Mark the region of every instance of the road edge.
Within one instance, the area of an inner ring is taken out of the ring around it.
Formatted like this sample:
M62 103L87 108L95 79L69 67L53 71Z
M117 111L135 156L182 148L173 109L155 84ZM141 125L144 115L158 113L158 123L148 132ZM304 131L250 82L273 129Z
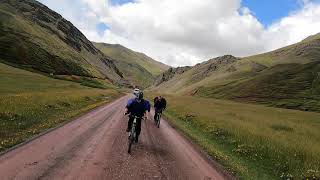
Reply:
M123 95L117 98L112 101L108 102L106 102L91 109L80 113L66 121L61 123L54 127L48 129L36 135L29 138L24 141L9 148L0 153L0 157L3 156L8 153L25 145L47 134L64 126L74 121L88 113L92 112L111 104L117 101L126 96L128 95L126 94Z
M168 120L169 118L163 114L162 117L170 127L174 129L179 135L186 139L195 150L197 150L202 157L207 160L210 165L211 165L224 177L231 180L237 180L238 178L234 176L227 171L224 166L219 163L210 156L200 145L195 142L185 133L179 128L175 126L169 121Z

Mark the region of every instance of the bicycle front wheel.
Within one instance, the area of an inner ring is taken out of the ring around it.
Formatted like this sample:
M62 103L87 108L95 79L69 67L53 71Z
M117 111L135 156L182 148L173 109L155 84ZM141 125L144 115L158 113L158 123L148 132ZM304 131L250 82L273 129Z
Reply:
M128 152L130 155L131 151L132 145L134 143L135 135L135 128L131 128L133 129L131 130L128 142Z

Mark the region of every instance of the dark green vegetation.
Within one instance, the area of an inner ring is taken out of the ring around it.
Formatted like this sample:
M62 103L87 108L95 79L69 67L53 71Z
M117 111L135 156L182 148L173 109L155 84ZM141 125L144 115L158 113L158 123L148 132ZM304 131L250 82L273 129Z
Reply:
M184 94L202 97L218 98L234 100L244 102L259 103L277 107L320 112L320 85L319 81L320 65L320 35L314 35L301 42L272 52L245 58L236 58L232 56L225 56L213 59L190 68L181 74L175 74L165 81L156 84L155 90L178 94Z
M1 151L25 140L49 128L57 126L57 125L66 121L80 113L87 111L104 103L109 102L121 95L119 92L113 89L96 89L84 86L73 82L54 79L35 73L19 69L0 63L0 151ZM96 86L97 82L90 80L82 80L85 85ZM106 84L104 88L108 88Z
M95 78L106 79L114 83L119 84L123 83L122 74L117 68L112 61L105 56L75 27L68 21L56 13L40 3L33 0L2 0L0 6L0 54L1 62L17 67L55 75L74 75Z
M99 49L107 56L114 60L116 65L124 75L124 77L130 81L134 85L142 87L147 87L153 84L155 77L156 76L165 71L170 67L154 60L144 54L137 52L131 50L127 48L117 44L95 43L93 44Z
M234 82L227 85L223 85L214 87L202 87L198 89L197 95L209 97L232 99L242 101L243 99L248 102L257 102L273 106L292 109L297 109L307 111L316 111L320 112L320 92L319 90L320 86L319 82L320 64L318 61L305 64L280 64L266 70L262 73L257 75L253 78L248 78L247 80L243 81Z
M216 160L222 164L233 174L241 179L306 179L320 179L320 146L319 142L320 136L320 114L316 113L267 107L260 105L254 105L238 103L230 101L212 99L187 96L175 96L169 95L165 97L169 103L165 115L173 126L179 129L197 143Z

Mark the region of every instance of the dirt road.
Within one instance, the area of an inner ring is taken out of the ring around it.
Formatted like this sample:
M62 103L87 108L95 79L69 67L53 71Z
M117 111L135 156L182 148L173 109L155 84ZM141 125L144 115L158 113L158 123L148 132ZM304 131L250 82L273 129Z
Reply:
M134 145L131 155L127 154L127 135L125 132L127 119L124 115L124 107L128 97L124 97L112 103L99 108L90 112L75 120L20 147L0 156L0 177L2 180L11 179L108 179L135 179L139 180L144 179L188 179L192 180L203 179L227 179L227 177L214 168L208 159L205 158L191 143L178 133L163 120L160 129L156 128L150 118L142 123L142 133L138 144Z

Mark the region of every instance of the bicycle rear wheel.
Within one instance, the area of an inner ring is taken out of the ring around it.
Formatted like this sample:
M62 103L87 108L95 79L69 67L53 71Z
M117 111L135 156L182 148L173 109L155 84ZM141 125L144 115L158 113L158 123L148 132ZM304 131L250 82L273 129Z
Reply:
M131 140L131 136L129 139L128 146L128 153L130 154L131 153L131 149L133 141Z

